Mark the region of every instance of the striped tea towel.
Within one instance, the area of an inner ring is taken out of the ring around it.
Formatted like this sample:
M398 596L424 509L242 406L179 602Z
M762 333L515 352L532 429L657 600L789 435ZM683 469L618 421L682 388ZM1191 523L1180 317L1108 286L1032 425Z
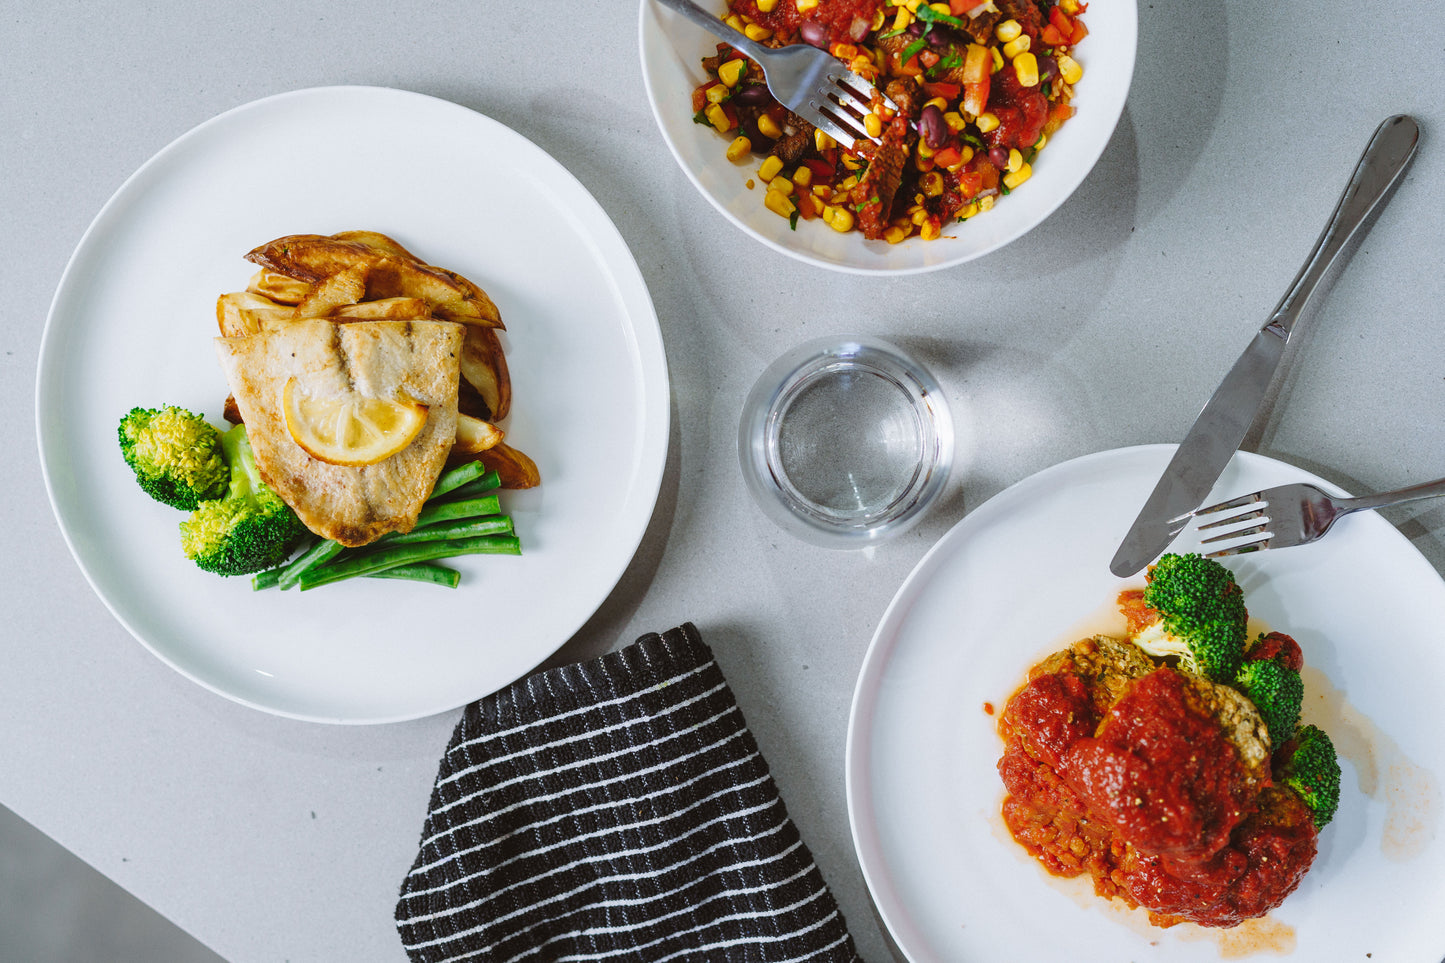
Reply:
M788 814L722 673L694 626L688 623L597 659L538 673L467 707L440 764L418 855L402 886L395 920L412 961L701 961L857 963L857 955L838 908Z

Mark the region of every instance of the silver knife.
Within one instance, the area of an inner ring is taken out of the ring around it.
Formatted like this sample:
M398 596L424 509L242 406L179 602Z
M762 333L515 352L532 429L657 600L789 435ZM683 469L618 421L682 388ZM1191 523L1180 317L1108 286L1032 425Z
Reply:
M1210 398L1178 448L1111 561L1110 570L1119 578L1136 574L1161 555L1188 522L1189 514L1201 505L1250 428L1273 377L1290 336L1308 300L1351 239L1390 196L1416 151L1420 128L1411 116L1398 115L1387 118L1375 131L1316 245L1285 296Z

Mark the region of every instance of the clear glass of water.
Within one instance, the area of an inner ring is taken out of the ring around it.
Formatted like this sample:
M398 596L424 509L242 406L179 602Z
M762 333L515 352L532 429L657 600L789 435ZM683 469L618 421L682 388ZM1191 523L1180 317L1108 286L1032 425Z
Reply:
M810 341L785 354L765 370L744 403L739 436L740 458L745 482L765 513L784 528L807 540L833 548L861 547L904 530L920 518L945 487L952 464L953 432L949 407L937 382L923 366L894 345L868 337L838 337Z

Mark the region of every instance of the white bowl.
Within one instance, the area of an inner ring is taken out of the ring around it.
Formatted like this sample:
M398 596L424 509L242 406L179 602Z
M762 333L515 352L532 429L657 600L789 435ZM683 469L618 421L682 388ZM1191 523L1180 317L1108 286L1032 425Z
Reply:
M821 267L860 274L909 274L945 268L978 258L1016 239L1040 223L1070 196L1095 164L1113 133L1125 103L1132 76L1137 42L1137 0L1094 0L1084 18L1090 33L1077 47L1076 57L1086 70L1072 101L1078 112L1053 136L1034 164L1031 180L987 212L929 242L915 237L896 245L864 239L860 232L839 234L820 222L800 222L794 232L787 221L763 207L761 189L748 190L745 182L756 174L758 159L734 165L724 156L727 141L710 128L694 123L690 92L707 78L700 60L716 52L716 38L652 0L641 0L639 33L643 76L654 116L675 158L698 189L722 214L749 235L777 251ZM720 12L724 0L699 0L709 9Z

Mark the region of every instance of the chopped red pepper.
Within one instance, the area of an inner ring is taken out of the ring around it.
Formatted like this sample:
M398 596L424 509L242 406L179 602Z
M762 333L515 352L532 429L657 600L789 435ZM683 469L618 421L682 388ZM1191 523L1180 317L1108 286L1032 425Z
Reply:
M936 81L934 82L924 82L922 86L930 98L941 97L949 101L957 100L962 88L960 84L950 82Z

